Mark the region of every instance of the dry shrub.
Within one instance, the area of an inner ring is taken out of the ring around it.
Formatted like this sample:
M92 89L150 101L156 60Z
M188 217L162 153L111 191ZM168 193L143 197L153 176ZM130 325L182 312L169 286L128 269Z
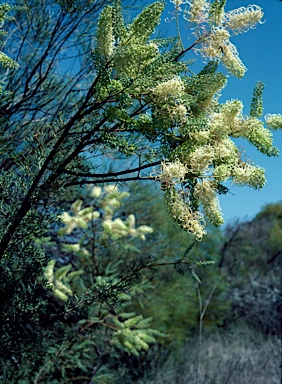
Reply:
M151 375L139 382L139 384L227 384L281 384L281 368L280 361L281 341L276 337L270 335L266 336L259 332L252 330L244 325L237 325L237 327L226 331L221 330L208 335L203 338L200 354L199 351L199 344L196 338L188 343L179 354L177 358L172 354L159 369Z

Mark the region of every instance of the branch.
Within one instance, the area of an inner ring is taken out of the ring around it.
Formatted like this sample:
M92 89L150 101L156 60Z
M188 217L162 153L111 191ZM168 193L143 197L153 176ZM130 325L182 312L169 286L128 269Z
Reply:
M131 173L135 172L139 172L143 169L150 168L161 164L161 160L158 160L158 161L148 164L142 165L138 167L131 169L126 170L117 172L113 172L105 174L105 173L98 174L86 173L75 172L67 170L64 171L64 173L72 175L78 177L94 177L92 178L99 177L104 177L108 178L109 177L113 177L117 176Z
M112 182L117 183L121 183L129 181L138 180L155 180L155 178L153 177L145 177L135 176L137 177L119 178L115 178L95 180L87 180L75 181L63 184L67 187L77 185L81 186L85 184L95 184L110 183Z

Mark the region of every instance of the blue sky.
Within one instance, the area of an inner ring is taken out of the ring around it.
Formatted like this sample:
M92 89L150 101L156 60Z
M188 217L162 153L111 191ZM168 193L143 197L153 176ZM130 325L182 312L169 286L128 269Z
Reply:
M231 41L236 45L241 59L248 69L244 77L240 79L230 76L226 87L222 92L221 102L231 99L239 99L243 101L245 107L243 112L248 113L254 86L259 79L265 84L264 97L264 114L271 113L282 113L282 2L275 0L227 0L226 11L251 4L262 6L264 13L264 24L260 25L255 29L243 34L232 37ZM273 132L275 146L280 150L281 155L273 159L261 154L245 140L239 140L236 144L246 151L247 157L266 170L267 185L259 191L246 187L232 187L230 193L219 198L226 223L238 219L250 219L256 215L265 204L282 201L282 131ZM184 46L189 46L192 40L187 22L180 20L181 35ZM175 34L175 22L166 23L162 22L161 27L167 30L168 35ZM168 12L173 10L173 5L168 2L163 17L169 17ZM197 71L197 64L190 69Z

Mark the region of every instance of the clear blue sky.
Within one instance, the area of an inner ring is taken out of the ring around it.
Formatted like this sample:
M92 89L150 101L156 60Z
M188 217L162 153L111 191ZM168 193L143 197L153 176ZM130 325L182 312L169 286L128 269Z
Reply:
M231 41L236 45L241 58L248 70L242 80L231 76L230 76L227 86L223 91L220 101L237 98L243 101L245 107L244 112L248 113L254 86L259 79L265 84L264 97L264 114L271 113L282 113L282 3L278 0L227 0L226 10L230 10L251 4L262 6L264 13L264 24L260 25L244 34L234 36ZM270 158L262 154L244 140L240 140L237 144L246 151L248 158L266 170L267 185L259 191L246 187L231 187L232 194L219 197L226 222L235 219L250 219L256 215L265 204L282 201L282 131L273 132L275 145L279 148L281 155L275 158ZM189 46L192 40L188 39L190 33L188 23L181 19L181 33L184 46ZM175 22L166 23L162 22L161 27L167 30L168 35L175 34ZM163 18L171 16L167 13L173 10L173 5L168 2ZM190 69L197 71L197 64Z

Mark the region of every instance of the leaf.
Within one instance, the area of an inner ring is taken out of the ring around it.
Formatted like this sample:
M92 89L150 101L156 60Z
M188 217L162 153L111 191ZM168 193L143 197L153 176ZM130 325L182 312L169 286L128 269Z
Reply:
M144 9L133 21L129 28L130 35L137 41L141 43L147 41L147 40L153 32L156 27L160 21L160 17L163 11L164 7L164 3L160 2L155 2Z
M194 269L190 268L191 273L193 278L200 284L202 284L202 283L200 279L196 273L195 273Z
M264 84L260 81L258 81L254 89L253 93L252 100L250 108L250 115L251 117L260 118L263 114L263 96Z
M182 260L188 256L188 255L191 251L196 243L196 241L195 241L189 245L184 252L181 258L181 260Z
M182 268L181 268L179 264L174 264L174 269L183 276L184 276L184 272Z
M62 267L55 271L55 278L59 280L61 280L66 277L67 273L69 272L72 267L72 265L70 264L67 265Z

